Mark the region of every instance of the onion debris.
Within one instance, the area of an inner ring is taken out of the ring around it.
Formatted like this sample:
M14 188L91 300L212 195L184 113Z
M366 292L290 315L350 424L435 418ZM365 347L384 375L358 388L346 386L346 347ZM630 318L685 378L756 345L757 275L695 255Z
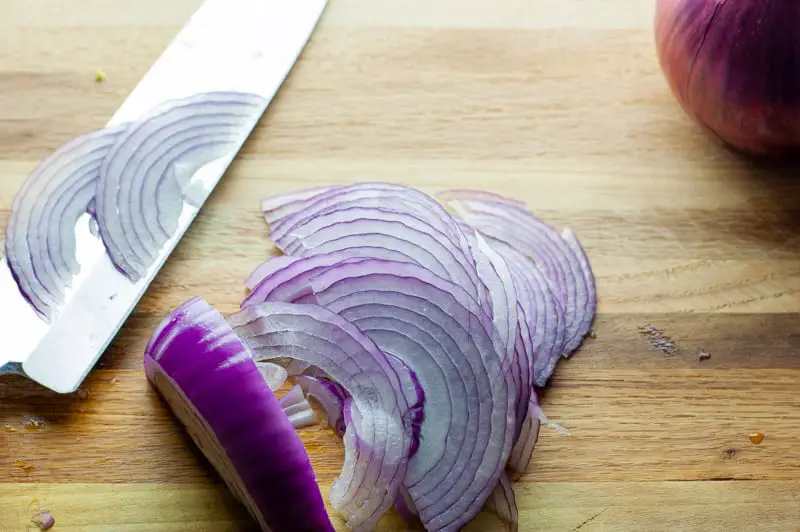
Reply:
M155 330L145 356L147 374L194 436L199 417L205 438L197 444L208 454L224 452L229 461L210 459L264 527L268 516L283 515L262 499L267 489L246 484L245 462L255 457L233 442L212 439L232 421L215 417L220 410L207 410L219 400L241 408L241 417L266 409L245 439L250 443L274 425L283 440L264 443L262 471L270 472L269 456L287 451L298 457L298 470L307 478L307 456L299 454L296 440L283 433L315 423L312 401L324 410L324 423L343 438L346 460L329 498L353 530L372 530L391 507L430 531L456 532L485 508L495 511L511 530L517 530L519 517L509 473L518 476L527 470L542 423L566 433L562 427L549 421L539 405L534 385L545 385L558 360L571 354L588 334L597 307L594 279L586 253L571 230L560 233L531 213L523 204L485 192L457 191L441 195L444 205L416 190L382 182L336 187L321 187L266 199L262 205L272 238L285 254L258 265L244 283L249 291L237 312L224 319L200 299L189 300ZM295 494L323 527L329 525L316 514L318 490L304 482ZM279 401L271 394L289 379L295 385ZM251 388L271 407L253 405ZM297 530L276 525L271 531Z

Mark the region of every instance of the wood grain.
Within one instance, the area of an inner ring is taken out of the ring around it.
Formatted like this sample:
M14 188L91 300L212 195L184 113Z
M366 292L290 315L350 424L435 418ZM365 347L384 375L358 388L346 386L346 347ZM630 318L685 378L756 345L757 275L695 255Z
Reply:
M530 471L516 484L522 530L784 530L797 528L800 458L793 444L800 434L800 356L800 186L796 164L777 165L743 159L698 132L673 101L657 67L651 33L652 1L628 0L407 0L332 0L319 29L257 130L84 386L88 395L56 396L21 378L0 377L0 532L26 530L39 506L50 506L59 530L91 531L250 530L253 526L144 379L140 356L151 330L164 314L189 297L200 294L225 313L234 310L243 295L242 280L260 261L274 253L258 211L258 197L308 186L378 179L410 184L431 192L454 186L482 188L521 198L553 224L573 227L586 246L596 273L600 298L596 337L560 367L542 399L547 414L570 430L570 437L544 430ZM59 0L0 0L0 227L18 187L37 162L72 136L103 126L200 1L86 0L79 9ZM335 478L342 463L341 443L324 428L301 430L324 492ZM675 357L654 351L638 327L656 325L682 348ZM469 530L500 530L492 516L484 513ZM380 529L403 530L397 516L388 515ZM754 446L746 435L755 430L766 434L763 443ZM32 417L45 423L32 431L25 425ZM95 71L105 71L106 83L94 83ZM696 359L699 347L712 354L709 360ZM345 526L332 510L338 530Z

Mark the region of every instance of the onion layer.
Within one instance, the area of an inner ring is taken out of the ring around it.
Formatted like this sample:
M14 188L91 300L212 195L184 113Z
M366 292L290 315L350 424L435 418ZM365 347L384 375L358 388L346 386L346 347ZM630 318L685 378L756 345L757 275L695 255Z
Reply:
M22 294L42 317L50 320L63 300L64 291L80 268L75 256L76 248L75 228L79 218L89 210L94 197L101 163L124 127L120 126L90 133L68 142L40 164L22 185L15 199L6 231L5 250L8 264Z
M247 508L265 531L333 531L307 455L289 420L257 368L248 349L234 333L221 315L200 298L194 298L173 311L156 329L146 348L144 362L147 376L185 427L194 441L221 475L232 491Z
M248 125L254 121L264 98L257 95L221 92L204 94L166 103L155 110L148 116L132 124L115 141L101 167L96 202L98 227L110 257L118 269L134 281L144 276L165 242L175 234L190 179L199 168L212 161L227 156L232 156L249 131Z

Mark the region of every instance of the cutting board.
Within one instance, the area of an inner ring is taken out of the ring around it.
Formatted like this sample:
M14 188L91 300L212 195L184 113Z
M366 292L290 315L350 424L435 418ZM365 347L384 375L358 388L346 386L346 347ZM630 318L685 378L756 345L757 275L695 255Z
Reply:
M515 484L522 530L789 530L800 522L800 394L800 245L800 186L794 169L744 160L698 132L670 96L655 60L649 0L332 0L317 32L266 117L78 395L56 396L20 378L0 378L0 531L24 531L40 506L50 507L58 531L251 531L251 522L148 384L142 371L142 351L151 330L164 314L188 298L200 294L225 313L234 311L244 293L243 278L274 251L259 212L259 198L308 186L376 179L409 184L430 192L454 186L486 189L523 199L546 220L575 229L587 249L597 277L599 305L595 334L572 359L562 362L541 400L546 413L571 433L543 429L531 469ZM82 0L0 0L0 223L4 224L15 192L35 163L71 137L103 125L196 7L200 0ZM323 428L300 431L325 494L344 459L340 440ZM672 356L654 349L645 327L657 328L681 349ZM471 525L470 530L502 530L488 512ZM398 518L387 515L380 530L403 530ZM747 435L756 430L765 436L758 446ZM698 348L712 356L698 361Z

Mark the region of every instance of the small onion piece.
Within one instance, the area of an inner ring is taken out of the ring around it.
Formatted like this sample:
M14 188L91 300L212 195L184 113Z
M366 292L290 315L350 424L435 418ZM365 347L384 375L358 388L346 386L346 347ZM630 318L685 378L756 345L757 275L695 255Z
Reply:
M247 347L235 334L220 314L200 298L193 298L169 314L157 327L145 350L144 363L146 375L235 495L247 508L263 529L273 531L333 531L306 451L276 398L265 382Z
M303 375L299 375L292 378L303 390L307 396L317 401L324 410L327 416L327 423L339 436L343 436L345 431L344 412L343 413L345 402L350 396L339 384L326 378Z
M165 242L175 234L186 194L190 191L190 180L197 170L216 159L232 156L258 115L264 98L252 94L229 92L210 92L164 103L146 117L129 126L116 140L101 166L96 201L98 227L112 261L119 270L135 282L145 275Z
M279 401L284 413L292 424L293 428L298 429L314 425L316 425L316 419L311 405L304 396L302 388L296 385L285 395Z
M288 408L294 405L300 404L305 400L305 396L303 390L299 385L295 385L281 398L279 402L284 409Z
M257 362L256 364L261 374L272 391L276 391L287 381L288 373L286 369L279 365L265 362Z
M76 250L75 228L79 218L91 209L101 164L108 151L124 129L125 125L93 132L73 139L39 164L23 184L15 198L6 232L5 251L9 267L23 296L28 300L35 311L48 321L53 317L63 300L64 292L80 268L75 256Z
M412 415L406 402L398 376L384 353L355 326L336 314L322 307L279 302L265 302L245 308L227 318L237 334L250 346L256 359L267 360L287 356L318 367L343 387L351 396L346 400L345 415L351 415L354 421L346 424L344 438L346 449L346 467L331 489L331 502L346 518L351 529L372 530L385 512L390 508L405 477L411 445Z

